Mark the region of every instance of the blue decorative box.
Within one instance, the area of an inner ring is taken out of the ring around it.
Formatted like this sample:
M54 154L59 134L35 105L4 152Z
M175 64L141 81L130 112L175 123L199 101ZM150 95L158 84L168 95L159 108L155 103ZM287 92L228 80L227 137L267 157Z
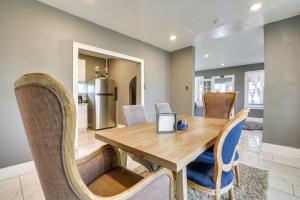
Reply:
M188 128L188 124L186 123L179 123L178 121L177 126L177 130L181 130L186 129Z

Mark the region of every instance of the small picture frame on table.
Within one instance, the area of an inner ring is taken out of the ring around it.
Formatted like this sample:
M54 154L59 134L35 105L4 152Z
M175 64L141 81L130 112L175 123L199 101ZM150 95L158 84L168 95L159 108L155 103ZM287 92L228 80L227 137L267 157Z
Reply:
M170 113L157 113L156 116L156 132L159 133L175 133L177 129L176 127L177 119L176 113L172 113L174 112Z

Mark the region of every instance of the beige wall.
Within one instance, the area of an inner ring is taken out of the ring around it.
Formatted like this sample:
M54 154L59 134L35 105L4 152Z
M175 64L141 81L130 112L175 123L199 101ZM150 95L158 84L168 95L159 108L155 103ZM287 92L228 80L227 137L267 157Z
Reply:
M193 105L194 71L194 47L188 47L171 53L170 64L170 75L171 79L170 90L170 102L172 110L180 114L184 114L193 115ZM187 86L190 89L186 89Z
M266 25L264 29L265 40L265 94L264 127L263 142L300 148L300 77L300 15L295 17L276 22Z
M117 88L118 86L118 103L117 101L118 109L118 113L117 111L118 119L118 123L120 124L124 124L124 119L123 115L122 106L127 105L129 105L129 84L132 78L136 77L137 75L137 104L141 103L140 102L140 79L140 68L140 64L133 62L122 60L113 59L109 59L109 79L115 80L116 86Z
M81 54L79 54L79 58L85 60L86 62L86 81L87 81L91 80L95 78L95 67L98 66L99 66L100 70L104 70L104 69L106 65L106 60L102 58L95 57Z

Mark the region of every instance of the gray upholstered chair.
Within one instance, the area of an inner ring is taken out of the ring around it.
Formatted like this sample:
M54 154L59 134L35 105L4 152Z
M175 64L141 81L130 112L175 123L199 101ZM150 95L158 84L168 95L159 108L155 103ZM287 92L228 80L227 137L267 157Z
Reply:
M75 139L75 123L76 116L75 105L72 96L66 91L62 85L50 76L43 74L29 74L22 77L15 82L15 92L21 115L37 171L44 194L47 200L80 200L127 199L134 200L145 199L149 200L156 199L162 200L173 199L173 180L171 171L161 168L155 172L151 173L145 178L126 169L120 166L120 160L119 151L110 145L106 145L76 162L74 145Z
M123 106L123 113L125 124L126 126L130 126L134 125L147 123L148 121L144 108L142 105L129 105L127 106Z
M159 113L171 113L172 111L169 104L167 103L156 103L155 106L156 112Z
M148 122L146 114L143 106L141 105L129 105L127 106L123 106L123 113L125 124L127 127L130 126L147 123ZM154 171L159 168L159 165L151 162L132 154L129 154L130 157L135 161L141 164L146 167L149 171ZM123 156L126 157L126 152L122 152Z

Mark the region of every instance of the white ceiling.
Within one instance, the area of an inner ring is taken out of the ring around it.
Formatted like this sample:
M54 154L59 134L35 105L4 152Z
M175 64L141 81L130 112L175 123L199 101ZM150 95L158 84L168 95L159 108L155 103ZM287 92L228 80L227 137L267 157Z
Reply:
M195 71L207 69L212 69L226 67L243 65L247 64L260 63L264 62L264 36L263 27L258 27L247 30L242 30L235 33L226 37L217 39L209 39L202 42L201 45L196 46L195 57ZM209 58L204 58L205 53L209 55Z
M220 67L220 64L224 62L226 66L263 62L263 25L272 22L300 14L300 0L190 0L62 0L39 0L39 1L108 28L129 36L151 44L168 51L174 51L192 45L196 46L196 70ZM263 3L262 9L254 13L249 10L249 6L257 2ZM176 41L169 41L170 34L174 34L178 37ZM224 19L216 25L213 21L220 18ZM211 55L206 59L202 58L204 53Z

